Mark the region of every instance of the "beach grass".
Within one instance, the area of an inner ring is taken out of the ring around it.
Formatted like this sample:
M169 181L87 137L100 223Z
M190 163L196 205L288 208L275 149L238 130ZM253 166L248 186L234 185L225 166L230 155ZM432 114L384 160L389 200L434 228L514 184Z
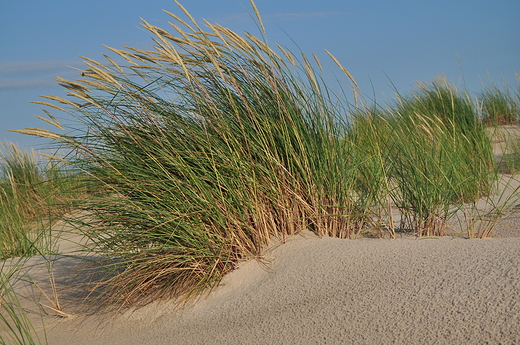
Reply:
M380 108L376 105L369 106L365 105L350 112L350 125L347 130L345 144L349 148L348 159L350 161L349 172L354 177L353 192L361 209L371 222L366 224L364 229L358 228L357 235L364 231L376 229L381 236L387 235L391 238L395 238L395 229L393 217L393 205L390 195L393 185L388 163L389 149L388 141L391 137L391 131L385 109Z
M21 303L15 285L30 278L22 277L27 268L27 260L33 256L42 256L53 288L55 288L52 266L56 250L55 246L60 234L53 230L53 224L65 213L74 209L78 200L85 196L87 184L80 175L59 162L38 156L35 151L21 150L15 143L7 142L1 144L0 167L0 261L0 332L0 344L37 344L46 343L45 332L41 335ZM52 296L46 296L55 311L60 311L59 298L54 290ZM34 287L39 288L33 281ZM38 308L45 308L42 304Z
M88 59L89 68L79 81L62 81L79 103L53 97L48 97L76 107L76 114L88 130L72 137L35 130L23 132L58 139L80 154L74 164L102 183L108 196L91 199L82 206L97 220L83 232L94 245L92 251L106 258L106 268L124 270L107 283L115 288L106 297L112 301L130 304L161 296L196 295L216 285L223 276L243 260L259 256L272 237L284 238L305 229L311 229L319 234L348 238L367 218L350 194L352 179L349 173L341 110L322 79L304 55L299 62L289 51L282 51L284 59L261 40L247 33L244 37L223 27L206 23L210 31L202 31L195 21L189 24L172 14L178 37L145 22L142 26L155 36L152 51L110 49L130 62L130 66L120 66L111 58L106 66Z
M388 162L396 187L392 194L392 199L402 213L403 226L414 229L420 235L444 235L445 222L453 213L458 205L474 201L489 194L496 179L496 168L490 141L481 122L478 117L468 95L462 93L452 84L440 77L429 83L422 83L409 95L399 97L397 103L390 108L390 125L392 129Z
M506 147L506 151L502 157L502 161L506 172L510 174L517 175L520 171L520 139L512 139Z

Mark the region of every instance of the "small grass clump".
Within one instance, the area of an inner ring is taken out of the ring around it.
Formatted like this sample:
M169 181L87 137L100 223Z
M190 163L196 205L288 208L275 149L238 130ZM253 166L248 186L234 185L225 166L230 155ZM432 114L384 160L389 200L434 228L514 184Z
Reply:
M507 139L505 145L504 149L504 153L501 159L500 164L503 173L515 175L520 172L520 139L516 138L518 137L514 135Z
M520 115L520 94L513 95L509 88L502 89L495 85L491 85L484 89L478 97L482 110L483 121L488 125L492 126L505 125L514 125L518 123L518 119Z
M506 170L507 173L515 175L519 173L520 171L520 142L516 141L511 148L511 152L504 154L503 159L503 160Z
M15 285L26 278L21 277L27 268L27 262L30 256L43 256L53 287L52 265L53 261L54 245L57 240L57 233L52 230L52 225L60 216L74 208L77 199L84 197L86 193L84 180L78 173L54 161L39 158L36 153L22 150L14 143L1 143L0 168L0 261L0 321L0 344L37 344L46 343L46 339L39 338L37 330L31 321L19 298ZM53 295L58 302L57 295Z
M14 287L16 281L18 281L22 270L26 263L27 258L19 258L0 262L0 344L18 344L22 345L47 344L46 333L41 339L38 335L37 329L30 319L28 314L24 309Z
M2 143L2 156L0 156L0 259L15 257L32 256L51 250L51 242L50 225L55 218L71 209L73 205L73 199L80 194L80 190L76 189L81 183L76 176L65 169L62 165L39 159L34 151L30 152L20 150L14 143Z
M400 97L397 105L392 109L397 128L407 128L408 132L415 134L422 131L428 138L433 149L428 148L425 153L429 151L433 154L441 154L440 158L444 159L439 149L445 145L445 154L452 152L457 155L452 164L457 164L457 169L468 169L457 172L452 171L449 175L453 185L459 186L459 192L454 196L455 200L470 202L491 192L492 185L496 168L490 140L481 121L480 120L468 94L462 93L452 84L448 83L444 77L440 77L429 83L420 83L416 91L408 97Z

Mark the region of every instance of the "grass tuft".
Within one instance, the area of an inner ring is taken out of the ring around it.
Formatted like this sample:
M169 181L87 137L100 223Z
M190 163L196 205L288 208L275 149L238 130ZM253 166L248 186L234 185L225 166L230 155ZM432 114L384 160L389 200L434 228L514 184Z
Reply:
M508 86L502 89L495 85L490 85L483 90L478 96L481 106L483 119L486 124L491 126L504 125L514 125L518 123L518 119L520 115L520 93L514 95Z
M20 273L27 259L19 258L8 261L10 262L2 261L0 264L0 344L16 344L25 345L42 344L42 340L38 335L37 330L24 309L21 304L14 287L15 282L18 281ZM45 333L43 343L47 343Z
M82 206L97 220L86 227L84 233L93 243L91 251L105 258L105 267L119 273L105 283L112 288L104 290L107 300L123 304L144 303L160 296L195 296L218 283L224 274L235 268L239 262L260 255L272 237L283 238L309 228L318 234L347 238L365 223L365 212L351 195L353 179L348 173L347 146L344 141L345 123L344 113L331 96L332 92L304 55L301 62L284 60L263 41L250 34L241 35L221 26L207 23L208 31L202 31L194 20L189 24L172 15L176 36L146 22L141 25L153 36L154 45L148 50L130 48L110 50L130 64L123 66L110 57L105 65L86 58L89 68L80 79L68 82L60 79L61 84L70 90L82 89L80 93L72 93L75 102L50 96L44 97L71 106L83 126L77 129L75 136L41 132L37 128L28 134L42 135L62 142L78 154L73 163L102 184L107 195L91 199Z

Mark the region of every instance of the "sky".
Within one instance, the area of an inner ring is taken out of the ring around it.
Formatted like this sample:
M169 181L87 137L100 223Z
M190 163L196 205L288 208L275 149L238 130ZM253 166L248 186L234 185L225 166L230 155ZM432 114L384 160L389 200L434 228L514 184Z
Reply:
M502 85L503 80L516 87L515 73L520 73L520 1L516 0L313 0L255 0L263 19L269 44L280 43L294 52L299 49L309 55L314 52L326 68L334 69L335 65L327 56L323 49L328 49L355 78L363 93L382 103L393 98L395 90L404 93L411 92L418 81L428 81L442 73L449 80L475 94L491 83ZM141 18L152 24L165 28L171 19L162 9L181 15L182 13L173 0L91 0L87 1L65 0L19 0L0 2L0 141L15 141L22 147L39 149L46 146L45 140L8 132L9 129L21 129L27 127L47 127L33 115L44 116L40 105L28 103L40 100L38 95L66 95L53 76L73 79L84 67L80 55L102 62L102 54L109 52L103 45L118 48L125 46L141 47L152 42L149 35L140 26ZM258 35L257 27L250 17L253 12L248 0L180 0L196 20L205 19L237 31L244 30Z

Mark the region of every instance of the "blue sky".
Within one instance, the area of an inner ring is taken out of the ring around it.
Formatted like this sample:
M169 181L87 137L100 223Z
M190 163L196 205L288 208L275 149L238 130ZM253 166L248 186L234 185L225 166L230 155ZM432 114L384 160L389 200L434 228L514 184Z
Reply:
M377 96L379 101L393 98L392 83L400 93L411 91L417 81L427 81L442 73L463 88L462 75L469 91L477 92L482 89L481 81L501 84L502 78L516 86L515 72L520 73L520 0L427 0L319 0L257 0L256 4L262 15L270 43L278 42L295 50L300 49L307 53L315 52L326 66L334 67L334 63L325 56L324 49L331 51L354 77L365 94ZM17 0L0 3L0 141L7 140L17 142L23 147L40 144L42 140L8 132L6 130L44 126L33 115L42 115L39 105L27 103L38 99L39 94L65 95L52 76L73 79L76 72L84 66L79 55L102 61L102 53L108 52L103 45L119 48L151 43L150 36L139 27L140 17L155 25L165 27L169 18L162 9L178 14L182 14L172 0L91 0L87 1L65 0ZM204 18L213 23L218 23L234 30L246 30L257 34L256 28L248 13L252 11L248 0L191 0L181 2L196 19ZM299 44L297 49L292 42Z

